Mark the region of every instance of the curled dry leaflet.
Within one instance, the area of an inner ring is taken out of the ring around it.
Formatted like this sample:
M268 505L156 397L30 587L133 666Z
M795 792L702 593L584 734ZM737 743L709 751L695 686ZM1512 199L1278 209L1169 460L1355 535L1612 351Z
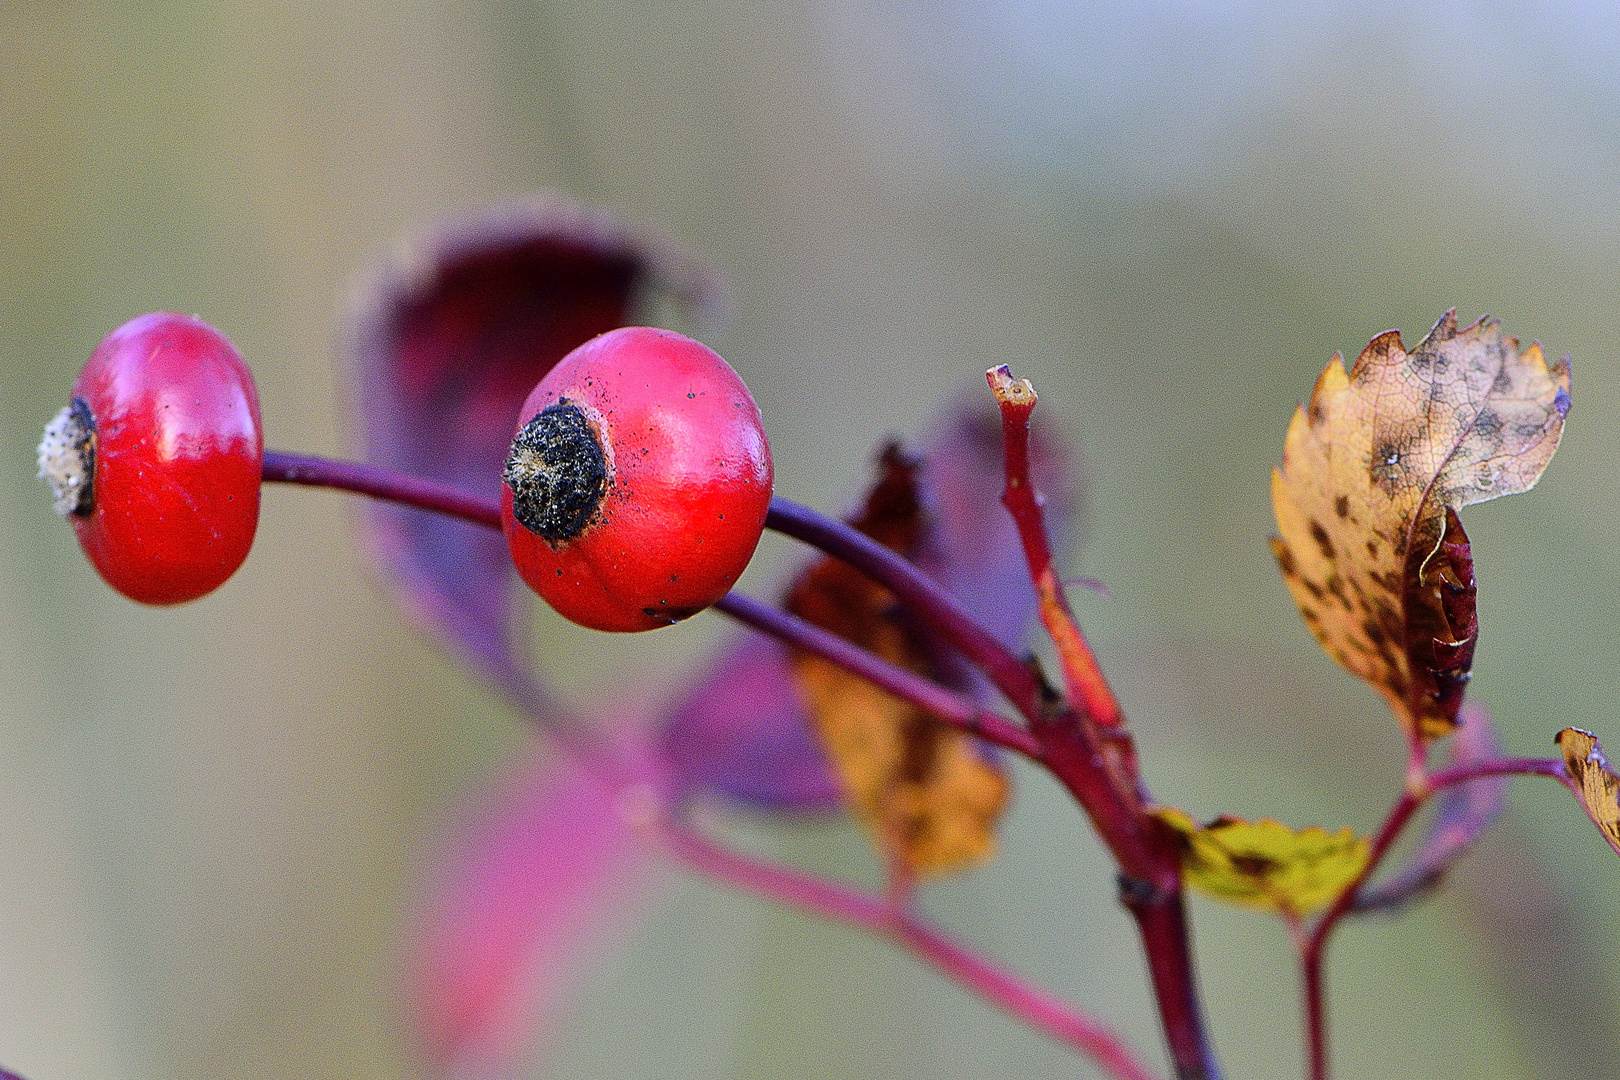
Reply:
M880 447L874 484L847 523L773 495L769 408L761 411L736 371L704 345L672 331L624 326L638 296L661 290L696 316L713 306L713 279L606 216L547 197L425 231L359 289L351 338L367 461L350 463L264 449L253 377L225 336L193 318L153 313L112 331L92 356L39 445L40 471L93 566L113 588L143 604L181 603L221 587L249 555L263 481L341 488L374 500L365 535L403 610L532 721L548 750L512 769L440 862L411 954L412 1014L428 1066L439 1075L501 1075L541 1025L577 942L659 859L881 937L1119 1079L1166 1076L1154 1047L1128 1046L1098 1013L1043 990L927 921L916 897L932 880L993 861L1015 754L1046 770L1069 793L1116 865L1120 901L1135 920L1172 1075L1183 1080L1222 1075L1202 1004L1191 940L1185 888L1278 916L1299 950L1308 1078L1330 1073L1323 970L1327 941L1348 914L1402 907L1431 892L1497 816L1510 778L1537 775L1565 785L1620 853L1620 780L1590 732L1563 729L1556 758L1503 757L1483 708L1464 702L1478 631L1475 566L1459 514L1469 504L1531 489L1555 454L1570 405L1570 370L1482 319L1462 328L1451 311L1409 352L1396 331L1375 336L1348 371L1335 355L1290 423L1273 483L1277 563L1308 627L1329 654L1385 698L1410 747L1396 799L1378 832L1222 816L1206 823L1156 799L1144 783L1128 719L1077 621L1055 563L1076 505L1074 464L1063 441L1036 421L1036 386L998 366L979 399L943 404L927 444ZM626 730L571 714L549 694L524 647L522 583L572 621L600 631L650 631L713 609L743 628L652 726ZM875 894L729 849L704 831L693 807L714 798L781 815L844 808L864 827L889 884ZM766 528L814 549L778 603L732 589ZM1385 866L1393 846L1430 799L1440 808L1403 865ZM1050 676L1020 639L1035 615L1059 662Z

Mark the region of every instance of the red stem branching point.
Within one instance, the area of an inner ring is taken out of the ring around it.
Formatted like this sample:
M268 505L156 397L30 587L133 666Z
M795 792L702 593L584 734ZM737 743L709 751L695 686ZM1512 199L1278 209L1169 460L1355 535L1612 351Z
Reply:
M662 830L667 847L683 862L715 878L755 894L889 939L968 989L1058 1041L1082 1053L1113 1080L1156 1080L1155 1074L1138 1061L1124 1042L1101 1022L1030 986L890 902L784 867L773 865L721 847L693 830L670 823Z
M1561 759L1509 758L1471 762L1432 773L1409 776L1405 790L1392 806L1370 848L1368 863L1358 877L1338 895L1333 904L1314 922L1299 952L1304 996L1308 1060L1308 1080L1327 1080L1329 1074L1325 994L1323 968L1326 946L1337 925L1352 910L1357 894L1367 883L1417 812L1435 795L1449 787L1489 777L1510 776L1545 776L1569 786L1570 782Z

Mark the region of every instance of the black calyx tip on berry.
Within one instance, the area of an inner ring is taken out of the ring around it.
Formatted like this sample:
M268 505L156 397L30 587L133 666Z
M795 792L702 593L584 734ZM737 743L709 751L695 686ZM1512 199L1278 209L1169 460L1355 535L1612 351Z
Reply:
M516 435L502 476L513 494L513 516L520 524L554 545L577 538L591 521L607 491L607 462L599 440L584 411L566 399L561 399L532 418Z
M95 461L95 422L87 403L82 398L76 397L47 424L37 451L39 476L50 484L56 512L62 515L89 516L93 506L93 485Z

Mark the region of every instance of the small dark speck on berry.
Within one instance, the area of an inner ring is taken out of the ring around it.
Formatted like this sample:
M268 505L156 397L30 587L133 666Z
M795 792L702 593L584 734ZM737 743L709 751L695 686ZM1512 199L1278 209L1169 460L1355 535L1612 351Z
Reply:
M686 396L690 399L694 399L696 395L692 392L689 391Z

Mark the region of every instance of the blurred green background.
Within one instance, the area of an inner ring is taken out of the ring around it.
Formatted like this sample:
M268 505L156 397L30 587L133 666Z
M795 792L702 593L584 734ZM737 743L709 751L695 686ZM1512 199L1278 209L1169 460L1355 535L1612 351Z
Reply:
M1106 581L1114 599L1081 595L1081 611L1133 717L1156 794L1185 808L1372 829L1397 787L1402 746L1380 702L1316 650L1269 556L1267 482L1290 414L1328 357L1395 326L1413 343L1448 305L1575 356L1575 407L1560 456L1534 494L1470 510L1483 630L1472 693L1492 707L1512 752L1543 754L1566 723L1620 741L1614 707L1620 628L1620 377L1611 361L1620 281L1620 17L1605 5L1146 3L1127 13L1052 2L770 3L8 3L0 7L0 743L0 1061L35 1080L415 1076L399 1010L397 959L427 836L526 737L517 722L397 619L355 549L354 507L333 494L271 490L250 563L218 594L180 610L138 610L96 580L33 475L33 445L96 340L131 315L160 308L199 313L231 335L257 372L271 444L317 452L352 451L349 386L339 358L341 298L353 272L413 224L520 192L558 188L662 233L724 273L734 315L706 335L750 381L773 433L782 494L838 511L864 481L870 448L1003 360L1031 377L1084 454L1088 496L1082 543L1065 567ZM529 1067L535 1077L1090 1077L1088 1067L879 944L670 873L646 921L610 939ZM1620 1047L1620 867L1561 788L1520 785L1507 819L1436 903L1343 931L1330 963L1338 1074L1347 1078L1609 1076ZM1116 1024L1154 1063L1162 1059L1133 939L1094 844L1050 782L1023 773L999 862L928 894L945 924ZM1299 1076L1298 997L1286 937L1273 922L1199 902L1194 909L1214 1032L1233 1080ZM542 662L577 701L604 714L656 705L727 628L708 617L649 637L610 640L544 621ZM825 869L871 867L853 829L735 819L750 843ZM769 543L751 584L773 588L789 549Z

